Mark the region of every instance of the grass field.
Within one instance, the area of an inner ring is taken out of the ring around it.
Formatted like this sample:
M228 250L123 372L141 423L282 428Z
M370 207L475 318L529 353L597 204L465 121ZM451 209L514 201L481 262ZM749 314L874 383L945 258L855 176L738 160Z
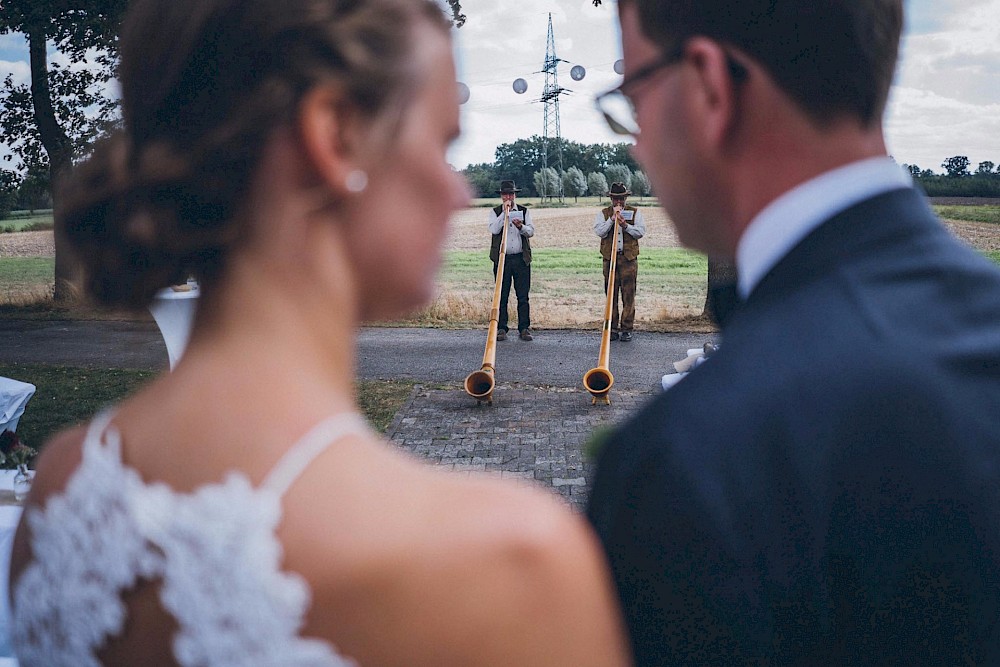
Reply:
M537 231L532 243L534 257L531 294L533 326L537 328L590 328L601 321L605 299L601 261L592 227L597 209L606 203L603 198L580 198L578 206L533 208L532 217ZM648 231L640 243L639 273L636 303L638 324L642 329L666 331L701 330L708 324L700 318L705 298L707 265L703 256L682 249L672 224L661 208L642 208ZM472 207L455 213L445 247L445 260L437 282L436 297L425 310L398 323L428 326L483 326L487 321L494 284L488 253L487 210ZM12 303L25 317L44 317L44 306L52 291L52 257L24 257L4 250L5 238L12 244L18 236L0 235L0 309L7 310ZM935 210L961 239L1000 264L1000 206L992 205L935 205ZM73 317L94 317L93 310L59 315ZM496 205L495 198L476 201L483 205ZM509 307L514 318L513 295Z
M11 303L28 302L51 295L54 271L54 259L46 257L9 257L0 259L0 303Z
M959 220L1000 224L1000 206L991 205L973 206L950 206L934 205L933 208L939 217L950 220Z
M128 396L156 377L156 372L121 369L100 369L34 364L0 364L0 376L10 377L36 385L37 389L18 425L18 434L22 440L37 449L58 431L89 419L103 407ZM414 383L406 381L360 381L356 388L359 406L372 425L380 432L384 432L411 392Z
M533 251L531 300L533 325L537 328L580 327L596 325L601 321L606 299L603 282L603 263L597 249L561 249L546 248ZM707 264L705 256L678 248L647 248L640 252L636 301L637 319L643 326L653 329L664 327L667 321L694 317L700 314L704 305ZM448 251L438 282L438 295L431 305L408 323L438 326L446 324L479 326L487 323L495 283L489 258L482 251ZM510 299L511 323L516 320L513 294Z
M53 223L53 216L51 211L40 211L30 215L25 212L20 212L13 214L9 217L0 221L0 233L5 233L32 230L52 229Z

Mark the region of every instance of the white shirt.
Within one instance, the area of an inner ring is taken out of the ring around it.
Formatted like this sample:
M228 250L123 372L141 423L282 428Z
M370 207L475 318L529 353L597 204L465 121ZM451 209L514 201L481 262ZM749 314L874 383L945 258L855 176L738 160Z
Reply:
M888 191L913 187L912 177L890 158L880 157L858 161L822 174L784 193L759 212L744 231L737 247L738 291L741 298L746 299L764 276L796 245L821 224L835 215L860 202Z
M623 240L622 236L623 230L636 239L643 238L645 231L645 226L641 211L637 209L634 215L633 224L620 225L617 231L617 242L616 247L617 251L621 252L623 248ZM608 234L613 224L613 218L604 218L603 209L596 214L593 227L596 235L602 238ZM623 210L623 218L629 213Z
M524 221L519 231L512 221L522 214L521 213L516 207L511 209L506 245L505 254L509 255L523 252L521 236L529 238L533 237L534 230L530 215L526 209L523 213ZM499 215L493 214L493 209L489 209L489 221L488 225L490 233L494 235L502 233L504 213L501 206L501 211Z

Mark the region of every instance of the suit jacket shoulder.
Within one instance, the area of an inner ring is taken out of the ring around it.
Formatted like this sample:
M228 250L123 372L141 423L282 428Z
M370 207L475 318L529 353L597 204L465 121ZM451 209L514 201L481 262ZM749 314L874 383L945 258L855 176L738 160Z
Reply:
M1000 658L991 609L1000 608L1000 588L980 585L1000 577L1000 335L1000 271L949 236L916 193L903 190L871 199L828 221L793 249L761 282L724 332L721 351L613 434L600 459L588 513L606 549L624 609L638 664L699 663L738 664L766 658L778 664L952 663L970 656L981 665Z

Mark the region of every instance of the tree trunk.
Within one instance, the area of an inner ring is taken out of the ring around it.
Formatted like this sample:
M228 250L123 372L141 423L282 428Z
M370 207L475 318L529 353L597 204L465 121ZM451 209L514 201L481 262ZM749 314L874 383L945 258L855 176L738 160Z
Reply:
M35 123L38 129L41 142L49 158L50 182L54 208L58 206L57 195L59 181L68 171L72 163L72 146L66 134L59 125L55 116L48 79L45 29L36 26L27 30L30 57L31 87ZM57 227L54 233L55 247L55 286L54 297L57 302L65 302L71 298L73 291L71 285L76 281L77 268L65 239Z
M736 265L732 260L709 256L708 261L708 286L703 316L712 318L720 325L724 323L736 304L735 288L737 281Z

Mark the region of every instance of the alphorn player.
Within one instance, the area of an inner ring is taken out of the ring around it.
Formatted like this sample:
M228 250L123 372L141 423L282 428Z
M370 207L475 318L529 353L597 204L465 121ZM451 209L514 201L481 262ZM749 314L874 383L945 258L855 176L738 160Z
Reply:
M637 276L637 257L639 253L639 239L645 235L645 224L641 212L635 207L626 205L626 198L632 194L623 183L615 182L610 188L611 205L597 213L594 223L594 232L601 238L600 251L603 258L603 269L605 294L607 290L612 251L617 253L610 339L626 342L632 340L635 315L635 299ZM619 293L621 297L621 309L619 313Z
M534 229L528 209L515 203L516 193L520 192L513 180L503 180L497 194L501 194L502 204L493 208L489 217L489 230L492 235L490 257L493 263L493 273L496 278L505 212L509 209L509 224L505 250L506 254L499 307L497 341L505 341L508 328L508 302L512 281L516 295L519 337L526 341L531 341L529 295L531 283L531 252L529 239L534 235Z

